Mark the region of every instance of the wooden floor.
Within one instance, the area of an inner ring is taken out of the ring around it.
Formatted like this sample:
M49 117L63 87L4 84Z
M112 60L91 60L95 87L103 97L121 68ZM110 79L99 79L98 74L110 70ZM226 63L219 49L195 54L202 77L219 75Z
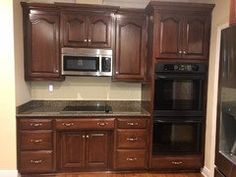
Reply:
M82 173L80 174L64 174L56 175L56 177L202 177L204 176L199 173L180 173L176 174L176 173L163 174L159 173L158 174L152 173L154 174L146 173L132 173L124 174L126 173L121 174L107 173Z

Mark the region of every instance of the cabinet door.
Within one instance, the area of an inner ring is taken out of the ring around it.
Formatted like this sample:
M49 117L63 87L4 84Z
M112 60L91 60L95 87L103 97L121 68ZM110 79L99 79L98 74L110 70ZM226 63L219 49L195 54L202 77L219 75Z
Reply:
M89 30L88 45L92 47L102 48L111 47L111 28L112 20L111 16L95 16L95 15L89 17L89 24L88 22Z
M116 50L115 73L115 79L118 80L144 80L145 64L145 46L146 40L145 33L146 35L145 28L145 19L122 18L118 18L116 24Z
M180 58L182 55L182 44L183 22L183 17L179 15L173 14L161 14L157 16L157 20L156 24L158 29L156 34L157 38L157 43L156 48L157 46L156 53L156 57L159 58L165 59L166 58Z
M66 47L86 47L88 43L87 41L88 39L87 17L85 15L77 13L64 13L66 14L62 14L61 21L62 26L62 30L63 46Z
M59 70L59 58L60 60L59 51L59 15L52 13L47 13L49 14L43 13L45 14L30 14L27 23L26 40L25 52L26 57L25 64L26 68L25 75L26 80L42 80L55 79L60 77Z
M69 169L74 170L82 168L86 167L85 166L85 133L81 132L61 132L60 135L59 142L58 159L60 159L58 162L59 168L64 170Z
M108 165L108 133L103 131L96 131L92 132L87 132L86 139L87 140L86 145L87 156L86 159L86 165L88 168L99 169L107 169Z
M209 42L210 30L210 22L209 17L205 16L186 16L185 20L184 31L184 41L183 58L192 59L208 59Z

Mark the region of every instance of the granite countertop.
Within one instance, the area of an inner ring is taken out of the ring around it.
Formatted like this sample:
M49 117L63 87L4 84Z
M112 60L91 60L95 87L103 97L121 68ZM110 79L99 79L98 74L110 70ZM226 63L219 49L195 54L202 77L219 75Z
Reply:
M150 113L143 109L141 105L141 102L137 101L63 101L65 100L58 101L54 101L34 100L17 107L17 111L16 116L20 118L21 117L75 117L102 117L123 116L150 116ZM112 112L106 113L80 112L67 112L61 111L67 106L85 106L87 105L108 105L112 107Z

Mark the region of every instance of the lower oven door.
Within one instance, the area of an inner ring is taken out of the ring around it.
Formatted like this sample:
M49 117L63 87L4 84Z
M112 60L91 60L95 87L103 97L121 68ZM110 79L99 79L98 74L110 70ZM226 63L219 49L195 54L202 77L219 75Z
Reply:
M179 121L173 120L175 121L159 119L154 121L153 138L153 155L159 155L166 154L170 155L189 154L198 154L201 152L202 134L202 125L201 121L194 120L184 121Z

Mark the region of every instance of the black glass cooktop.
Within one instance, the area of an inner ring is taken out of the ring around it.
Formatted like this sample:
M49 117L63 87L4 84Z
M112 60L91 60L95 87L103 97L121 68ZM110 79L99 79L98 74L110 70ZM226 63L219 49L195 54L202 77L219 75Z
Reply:
M106 106L102 105L102 106L100 105L98 106L67 106L61 111L64 112L77 112L86 113L84 112L88 113L86 112L91 113L108 113L112 112L112 107L108 105L104 105Z

